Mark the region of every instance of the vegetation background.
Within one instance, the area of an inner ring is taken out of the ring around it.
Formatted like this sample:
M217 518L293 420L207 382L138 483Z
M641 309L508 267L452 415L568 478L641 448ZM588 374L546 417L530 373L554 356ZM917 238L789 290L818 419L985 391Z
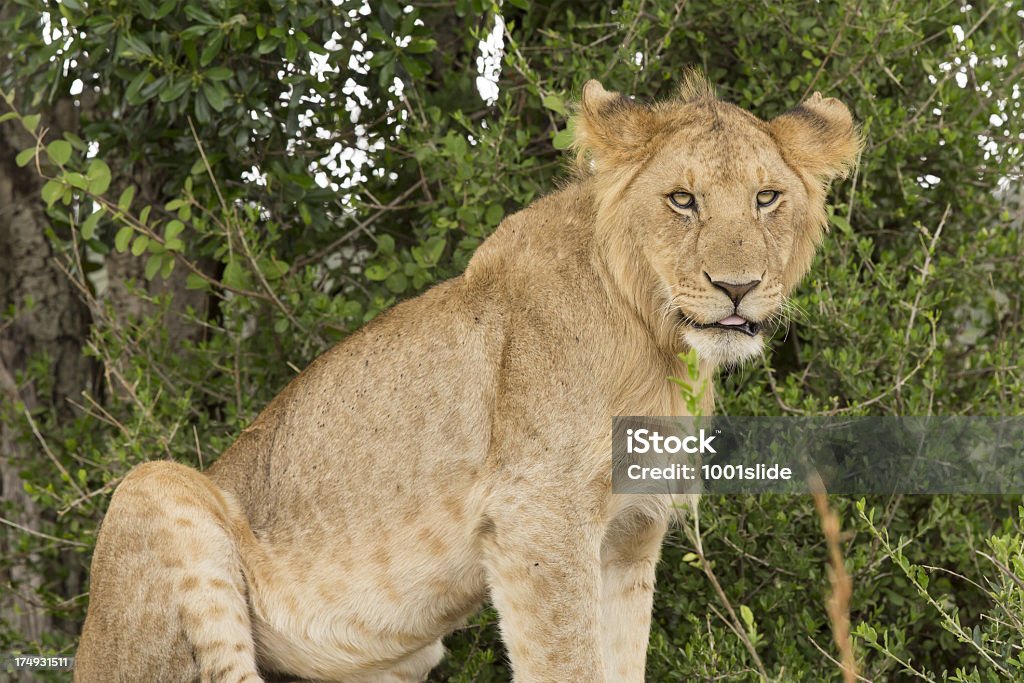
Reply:
M868 140L856 175L833 189L832 235L794 301L797 311L764 360L719 377L720 410L733 414L1020 415L1024 406L1024 249L1021 177L1024 14L1018 1L915 0L735 2L731 0L631 0L618 5L567 0L433 0L429 2L278 0L10 0L0 9L0 257L0 652L71 653L87 606L89 556L110 492L130 466L163 457L205 468L302 366L381 311L458 272L500 219L549 191L564 177L570 104L588 77L645 100L669 96L685 66L702 66L725 98L768 119L816 91L843 99L862 123ZM853 584L851 619L861 681L1024 681L1024 516L1020 497L917 496L830 501L845 526L840 542ZM840 681L825 602L829 592L826 544L810 497L710 497L703 502L701 527L672 535L661 566L648 674L651 681ZM497 681L509 678L492 611L447 639L451 653L434 680Z

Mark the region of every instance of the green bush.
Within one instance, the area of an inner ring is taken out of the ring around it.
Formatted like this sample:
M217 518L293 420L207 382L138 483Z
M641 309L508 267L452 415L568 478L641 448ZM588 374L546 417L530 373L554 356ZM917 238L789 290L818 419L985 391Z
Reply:
M135 463L162 456L204 468L299 369L380 311L462 270L473 251L502 218L555 187L564 172L569 106L588 77L643 99L667 97L686 66L702 66L724 99L771 118L817 90L845 101L863 126L867 141L858 171L831 193L831 234L763 361L724 372L718 381L719 411L752 415L1021 414L1024 401L1021 298L1024 260L1020 198L1022 22L1014 3L788 1L755 5L720 0L601 3L461 0L428 3L291 1L102 2L19 0L0 11L0 86L8 103L6 127L22 123L39 143L17 156L23 179L39 180L52 254L88 304L89 333L79 344L100 370L68 419L64 402L0 397L0 416L24 454L16 463L25 488L42 512L37 535L8 528L1 574L32 561L43 581L8 587L30 593L55 621L41 642L0 623L0 651L72 652L87 601L80 582L110 490ZM916 497L831 501L847 528L841 543L854 587L850 613L861 674L869 680L1024 681L1024 538L1018 497ZM713 590L692 535L674 532L663 552L648 668L650 680L772 680L842 680L828 616L825 542L810 498L706 497L701 508L701 551L725 598ZM446 641L452 653L432 678L457 681L508 680L508 669L490 609ZM488 105L477 92L479 46L502 16L505 26L497 99ZM52 357L32 352L13 379L36 396L50 397ZM1 301L0 331L32 310L31 300ZM46 131L70 107L72 124Z

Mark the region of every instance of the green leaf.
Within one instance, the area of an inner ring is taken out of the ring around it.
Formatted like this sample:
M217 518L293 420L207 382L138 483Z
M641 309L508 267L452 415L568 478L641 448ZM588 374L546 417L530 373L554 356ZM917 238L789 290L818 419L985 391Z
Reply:
M868 643L877 643L877 630L868 624L862 622L857 625L856 634Z
M203 49L200 56L199 64L204 67L211 63L216 56L220 53L223 43L223 33L218 33Z
M72 147L70 143L64 140L55 140L47 145L47 152L52 162L61 166L67 163L70 158L72 151Z
M164 85L168 80L168 76L162 75L157 77L152 81L144 85L139 92L139 99L138 103L144 102L160 92Z
M25 167L35 158L36 148L32 147L19 152L15 159L16 165L19 167Z
M830 218L830 222L838 228L846 236L852 237L854 233L852 227L847 219L837 214L833 214Z
M395 247L395 240L391 235L385 234L380 234L376 236L376 240L379 253L386 255L390 255L394 253Z
M388 35L377 21L370 20L366 25L367 35L373 40L391 43L390 39Z
M160 272L161 276L166 279L172 274L176 261L172 254L167 253L162 255L162 264Z
M166 0L158 8L153 18L155 20L161 19L169 14L178 4L178 0Z
M99 209L88 216L82 223L80 227L80 232L83 239L88 240L93 239L99 220L106 211L101 207Z
M193 4L187 4L184 10L186 16L200 23L210 25L217 25L220 23L211 14Z
M260 263L260 270L268 280L274 280L278 279L286 274L290 267L288 263L274 259L263 259Z
M22 124L29 133L34 133L40 122L40 114L33 114L22 117Z
M135 256L139 256L144 253L149 243L149 238L145 235L138 235L133 241L131 247L131 253ZM147 279L151 279L148 276Z
M168 86L160 90L159 95L159 102L168 103L178 99L182 96L189 87L190 83L186 78L180 77L176 79L172 77Z
M417 39L419 38L411 40L408 46L407 45L404 51L415 54L423 54L435 51L437 45L437 41L433 39Z
M222 83L204 82L202 86L202 94L213 109L218 112L223 112L232 102L232 97Z
M395 53L391 51L380 51L374 53L367 63L370 68L376 69L394 60L395 56Z
M84 190L88 190L88 179L80 173L74 172L70 172L63 176L64 180L70 185L76 188Z
M119 210L127 212L130 208L131 203L134 197L136 191L135 186L130 185L122 191L117 202L117 206Z
M513 6L523 10L529 10L529 4L528 0L508 0L509 4L513 5Z
M747 605L740 605L739 609L741 618L746 625L748 632L754 632L755 630L754 616L752 611Z
M119 229L115 236L115 248L118 252L123 253L127 251L131 239L134 233L134 229L130 226L124 226Z
M408 280L402 272L395 272L388 276L385 281L385 285L391 293L400 294L405 292L408 287Z
M190 273L186 279L186 289L191 290L205 290L210 287L210 283L200 276L194 273Z
M101 195L105 193L109 187L111 179L111 174L109 166L102 159L93 159L88 168L86 175L89 182L89 191L96 195Z
M502 206L498 204L492 204L488 206L485 215L485 221L490 226L495 226L500 222L504 215L504 210Z
M153 280L161 266L163 258L162 255L152 254L147 260L144 270L144 276L147 281Z
M128 103L134 105L141 104L145 99L141 94L142 89L150 76L149 70L143 70L138 73L130 82L125 91L125 98Z
M560 150L564 150L570 147L574 139L574 133L571 126L557 132L552 141L554 148Z
M563 116L568 114L567 109L563 100L559 95L552 93L543 98L542 103L545 107Z
M184 223L181 221L176 219L170 221L165 228L164 233L164 238L166 242L174 239L184 230Z
M233 74L232 70L223 66L217 66L203 72L204 77L212 81L222 81L231 78Z
M446 240L440 237L435 236L429 238L423 246L423 250L425 261L430 265L434 265L438 263L446 246Z
M245 272L241 265L236 261L230 261L225 268L222 280L226 286L236 289L244 289L246 285Z
M77 135L68 131L63 132L63 138L71 144L73 148L83 152L87 151L89 145Z
M41 194L43 199L48 207L51 207L63 194L66 187L64 183L58 180L50 180L42 187Z
M122 34L120 39L122 44L120 55L127 57L153 57L153 52L149 45L144 42L140 37L128 34Z
M391 271L380 264L372 264L367 267L364 273L367 279L374 281L382 281L387 278Z

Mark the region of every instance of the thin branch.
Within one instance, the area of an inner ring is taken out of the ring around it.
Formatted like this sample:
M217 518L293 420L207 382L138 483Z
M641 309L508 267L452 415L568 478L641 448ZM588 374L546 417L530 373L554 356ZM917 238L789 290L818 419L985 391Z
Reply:
M48 457L52 460L60 472L67 480L70 485L77 491L79 495L85 495L85 493L77 484L63 465L50 449L47 443L42 435L39 431L35 422L27 408L23 406L22 411L30 426L33 433L43 448Z
M699 509L697 505L693 505L691 511L692 525L682 525L683 529L696 551L705 575L711 583L720 602L728 613L732 623L726 622L735 633L749 653L757 669L763 680L768 680L766 669L753 644L750 640L728 597L722 588L704 552L699 522Z
M293 272L305 266L319 261L360 232L364 231L371 224L387 211L391 210L426 183L425 179L423 177L398 196L365 220L357 224L354 228L315 253L295 260L290 270Z
M93 491L69 503L58 511L58 516L62 516L68 512L96 496L100 495L116 486L124 479L124 474L112 480L100 488Z
M812 91L828 63L834 55L837 47L849 25L849 22L852 14L859 12L860 2L848 7L839 30L836 34L827 52L804 92L800 100L805 100Z
M88 544L83 543L67 539L63 539L46 534L32 529L19 524L3 517L0 517L0 523L4 524L19 530L27 534L57 543L74 547L89 548Z

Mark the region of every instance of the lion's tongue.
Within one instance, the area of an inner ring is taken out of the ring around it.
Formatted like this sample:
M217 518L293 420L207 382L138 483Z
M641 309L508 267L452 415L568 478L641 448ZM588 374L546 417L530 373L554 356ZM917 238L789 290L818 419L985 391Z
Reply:
M746 324L748 321L741 317L737 315L732 315L728 317L719 321L718 320L718 324L726 326L738 326Z

